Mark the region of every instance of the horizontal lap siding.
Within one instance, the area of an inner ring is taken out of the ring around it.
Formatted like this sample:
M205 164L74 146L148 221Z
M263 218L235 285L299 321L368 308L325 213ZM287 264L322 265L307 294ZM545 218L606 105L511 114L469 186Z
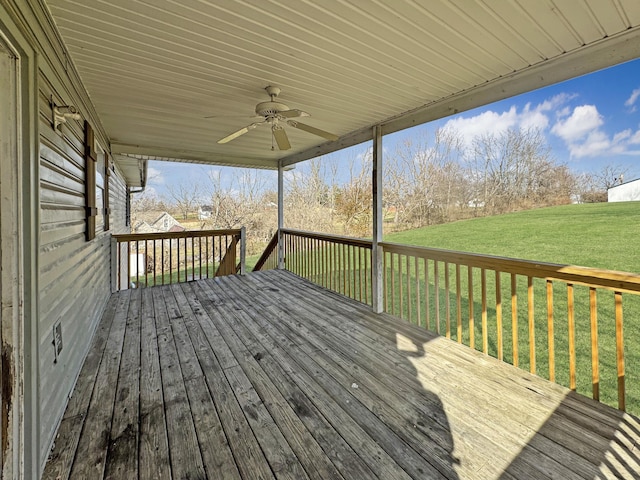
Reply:
M71 391L83 362L94 331L111 291L111 257L111 232L125 232L125 209L126 187L117 169L111 171L110 181L111 231L97 234L94 241L85 241L85 193L84 122L71 120L63 126L61 135L54 131L50 123L51 113L49 99L52 94L57 104L66 104L65 92L59 92L49 81L45 72L41 71L39 80L40 138L40 226L39 353L41 458L46 458ZM54 362L53 327L58 320L62 321L63 349L57 362Z

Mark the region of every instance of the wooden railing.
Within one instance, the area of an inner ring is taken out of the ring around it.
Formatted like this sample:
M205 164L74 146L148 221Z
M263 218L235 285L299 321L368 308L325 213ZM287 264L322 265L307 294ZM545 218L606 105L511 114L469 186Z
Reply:
M252 271L268 270L277 268L278 264L278 256L277 252L278 238L278 232L276 232L271 239L265 248L265 249L256 263Z
M396 244L380 243L383 254L383 302L385 311L492 356L611 405L640 415L640 275L575 266L554 264ZM283 229L285 268L320 285L368 304L372 303L371 240ZM266 258L276 267L277 241L273 240Z
M114 247L116 251L117 290L150 286L170 284L211 277L244 273L245 251L245 230L238 229L192 231L140 234L123 234L113 235Z
M367 304L371 304L371 240L361 239L287 229L282 230L284 248L285 264L286 269L322 286Z
M553 264L387 243L383 243L384 259L384 310L483 352L578 391L625 410L628 402L626 385L625 356L632 357L634 388L629 392L636 413L640 413L639 375L640 275L574 266ZM625 315L632 320L633 342L626 345L623 326L623 294L625 298Z

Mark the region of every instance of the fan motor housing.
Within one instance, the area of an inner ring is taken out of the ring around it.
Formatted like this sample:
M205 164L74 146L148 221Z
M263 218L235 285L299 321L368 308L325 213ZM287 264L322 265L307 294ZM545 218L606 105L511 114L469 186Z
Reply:
M255 111L257 115L265 116L266 117L278 114L280 112L286 111L290 110L288 106L282 103L270 101L262 102L256 105Z

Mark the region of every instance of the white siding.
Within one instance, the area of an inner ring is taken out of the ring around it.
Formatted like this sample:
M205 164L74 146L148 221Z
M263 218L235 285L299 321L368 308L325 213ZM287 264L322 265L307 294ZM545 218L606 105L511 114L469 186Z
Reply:
M640 179L632 181L608 189L608 202L640 201Z
M12 19L24 31L38 53L38 95L35 99L39 113L39 162L34 171L39 178L39 212L40 234L39 245L38 336L37 341L39 408L39 445L33 445L39 452L40 467L44 465L59 423L91 342L92 336L111 292L111 232L126 231L125 218L126 185L117 167L110 176L111 231L98 233L94 241L85 241L85 198L84 119L88 119L94 128L96 137L104 147L109 144L89 98L72 66L67 61L43 4L24 0L9 0L9 11L20 13ZM70 120L62 127L62 136L52 128L50 97L57 105L75 105L83 120ZM63 341L63 348L56 363L52 343L53 325L61 320Z

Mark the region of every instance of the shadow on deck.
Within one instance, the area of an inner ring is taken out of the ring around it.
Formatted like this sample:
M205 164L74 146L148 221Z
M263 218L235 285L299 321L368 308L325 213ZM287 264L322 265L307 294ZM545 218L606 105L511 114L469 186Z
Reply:
M280 270L122 292L112 296L65 414L43 478L230 478L260 479L275 478L369 479L422 478L478 479L577 478L638 478L640 426L639 420L387 315L374 315L369 308Z

